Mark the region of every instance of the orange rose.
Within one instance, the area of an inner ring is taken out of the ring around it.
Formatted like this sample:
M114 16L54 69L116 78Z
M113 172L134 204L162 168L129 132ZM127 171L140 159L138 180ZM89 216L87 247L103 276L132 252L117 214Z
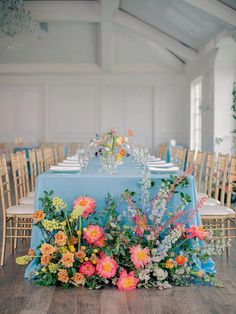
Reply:
M86 255L85 252L81 251L77 251L79 252L75 252L74 254L76 258L80 259L80 260L85 258Z
M37 223L45 218L46 214L42 212L44 211L40 210L37 210L33 215L32 213L32 216L34 220L35 223Z
M134 131L132 129L128 129L128 136L130 136L130 137L134 135Z
M50 255L42 255L41 260L41 264L44 266L48 266L49 263L51 259Z
M44 255L50 255L56 252L57 249L51 245L46 243L43 243L40 249L41 253Z
M60 246L64 246L66 243L67 237L63 231L59 231L54 237L56 245Z
M204 271L200 270L197 272L197 275L200 279L203 275L203 272Z
M187 262L187 258L182 255L178 255L176 258L176 261L178 265L182 265Z
M27 256L28 255L30 257L34 257L35 255L35 253L33 249L31 248L29 248Z
M166 268L171 269L172 269L174 265L173 266L173 261L171 260L167 260L165 266Z
M72 236L72 237L69 238L69 245L74 245L78 243L78 239L77 238Z
M68 275L67 270L61 269L58 273L58 280L64 283L66 283L70 280L69 279Z
M85 282L85 276L82 274L78 272L76 273L75 273L71 279L75 285L83 285Z
M74 258L74 254L69 252L68 250L66 253L62 254L62 257L60 261L63 265L64 266L68 268L71 267L73 267Z

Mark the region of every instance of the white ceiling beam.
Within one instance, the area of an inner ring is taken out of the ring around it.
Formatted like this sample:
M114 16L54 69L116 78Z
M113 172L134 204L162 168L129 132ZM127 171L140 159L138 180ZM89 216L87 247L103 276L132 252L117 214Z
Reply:
M117 10L113 16L113 21L118 24L131 30L136 33L141 35L160 46L168 49L180 57L190 60L194 59L198 56L198 52L192 49L187 47L177 40L154 28L134 17L124 12Z
M101 20L100 25L98 25L98 61L103 71L110 72L112 71L115 59L115 42L114 35L112 18L113 14L119 7L119 0L100 0Z
M24 4L25 9L29 10L34 18L40 21L79 21L88 22L99 23L101 19L100 10L100 6L98 2L94 1L25 1Z
M195 7L202 10L228 24L230 24L235 27L236 27L236 11L221 3L216 0L184 0L185 2L190 4Z

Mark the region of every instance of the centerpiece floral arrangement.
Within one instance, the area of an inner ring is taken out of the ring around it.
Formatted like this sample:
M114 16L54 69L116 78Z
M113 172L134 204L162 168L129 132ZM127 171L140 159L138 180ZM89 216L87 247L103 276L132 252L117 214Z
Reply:
M183 210L190 201L189 196L179 191L179 187L185 187L188 183L187 173L180 177L172 177L163 181L158 193L149 203L145 210L138 207L134 192L126 191L118 198L112 198L109 194L106 200L106 207L102 212L96 211L96 201L88 196L80 196L73 203L72 210L69 210L63 200L53 195L53 192L46 192L41 199L42 210L38 210L33 214L34 224L43 231L44 241L35 250L29 249L28 254L17 258L16 260L18 264L24 265L32 261L37 265L31 275L36 284L45 286L54 285L60 285L66 288L70 286L85 286L92 289L96 289L106 286L114 285L120 290L130 290L141 287L154 287L160 289L169 288L174 285L178 286L189 285L194 282L199 282L205 284L217 284L214 268L214 263L210 257L214 250L210 238L210 234L201 226L191 225L191 218L201 205L202 201L198 203L196 208L188 212L184 219L185 223L179 221L187 212ZM173 193L179 193L180 205L170 211L167 207Z
M116 173L116 168L117 166L122 164L123 162L123 158L127 155L126 144L128 141L130 136L133 136L134 132L130 129L129 128L127 136L120 135L116 129L110 129L102 134L101 136L97 136L97 142L96 140L97 150L95 154L95 155L100 158L101 161L103 166L101 171L110 172L111 174Z

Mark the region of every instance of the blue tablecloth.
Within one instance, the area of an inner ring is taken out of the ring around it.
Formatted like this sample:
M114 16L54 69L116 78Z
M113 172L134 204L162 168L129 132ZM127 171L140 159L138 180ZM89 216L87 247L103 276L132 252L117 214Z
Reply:
M43 192L53 190L55 195L63 199L68 205L71 208L73 201L79 196L89 195L91 197L95 198L97 206L96 211L103 211L105 203L105 198L109 192L113 196L119 196L126 189L140 193L140 181L142 178L142 169L135 166L130 158L126 159L124 164L120 166L116 175L111 175L103 173L99 173L99 169L101 166L98 159L95 158L90 161L89 165L81 174L75 173L61 173L47 172L38 176L36 184L35 205L35 209L40 209L39 197L43 196ZM189 180L189 185L182 191L186 193L191 197L191 202L185 209L186 214L195 207L197 201L196 196L196 191L194 182L194 178L190 175ZM152 197L156 195L161 183L161 179L170 175L171 174L163 174L152 173L152 180L156 183L150 191ZM39 245L42 239L42 234L39 228L33 226L31 246L34 250ZM179 204L180 199L180 194L174 194L168 206L170 210L174 208ZM201 221L199 215L195 214L192 218L191 224L200 225ZM28 278L30 273L35 266L33 261L26 269L25 277Z

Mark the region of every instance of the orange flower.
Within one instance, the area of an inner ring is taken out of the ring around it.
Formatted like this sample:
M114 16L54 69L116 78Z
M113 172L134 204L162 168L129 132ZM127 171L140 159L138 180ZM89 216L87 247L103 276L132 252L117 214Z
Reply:
M51 259L50 255L42 255L40 263L44 266L48 266L49 263Z
M176 261L178 265L182 265L187 262L188 259L182 255L178 255L176 258Z
M165 266L166 268L171 269L174 267L173 262L172 260L167 260Z
M60 261L63 265L64 266L68 268L73 267L74 258L74 254L69 252L68 250L66 253L62 254L62 257Z
M117 263L114 259L109 256L105 256L97 261L97 265L96 268L97 274L101 277L108 279L114 277L118 268L118 264Z
M69 241L69 245L74 245L78 243L78 239L77 238L72 236L71 238L70 236L68 243Z
M103 228L97 225L89 225L85 231L84 230L84 234L83 238L86 240L88 244L95 244L96 246L96 242L100 240L104 237L104 233Z
M131 256L131 260L135 267L136 268L143 267L150 262L151 258L150 257L150 252L148 248L147 247L143 249L140 244L135 247L136 246L132 246L130 249Z
M204 271L200 270L197 272L197 275L200 279L203 275L203 272Z
M44 255L50 255L56 252L57 249L51 245L46 243L43 243L40 249L41 253Z
M67 237L63 231L59 231L54 237L56 245L60 246L64 246L66 243Z
M27 255L31 257L34 257L35 255L35 253L33 249L31 248L29 248L28 253Z
M136 288L137 284L139 281L139 279L134 277L134 272L132 271L128 274L126 270L123 270L121 273L119 278L116 284L119 290L123 291L127 291L132 290Z
M123 156L125 156L125 150L123 149L120 150L120 155Z
M82 251L75 252L74 255L76 258L80 259L80 260L85 258L86 254L81 250Z
M132 137L134 135L134 131L132 129L128 129L128 136Z
M61 269L58 273L58 280L64 283L66 283L70 280L69 279L68 275L67 270Z
M37 223L45 218L46 214L42 212L44 211L40 210L37 210L33 215L32 213L32 216L34 220L35 223Z
M85 283L85 279L84 275L78 272L76 273L75 273L71 279L75 285L83 285Z

